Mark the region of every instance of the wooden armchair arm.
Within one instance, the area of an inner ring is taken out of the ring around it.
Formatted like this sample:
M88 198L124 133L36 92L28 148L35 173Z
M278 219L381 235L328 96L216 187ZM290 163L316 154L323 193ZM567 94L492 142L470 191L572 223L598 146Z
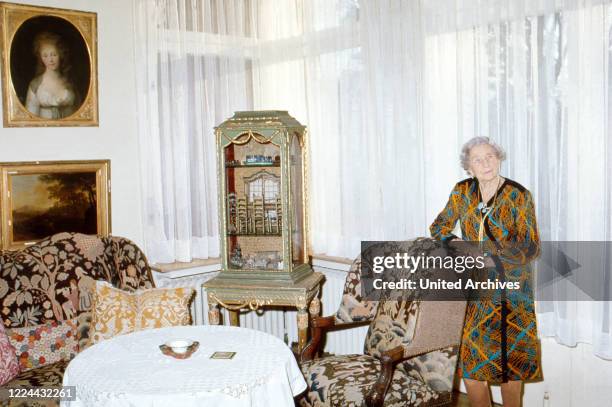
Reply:
M303 362L311 360L318 354L321 342L327 330L328 330L336 325L335 316L328 316L326 317L316 317L311 320L311 339L305 346L300 355L300 361Z
M414 348L408 349L404 344L383 353L380 358L381 364L381 371L376 382L366 396L366 403L367 407L381 407L383 404L396 367L400 363L412 358L420 355L454 346L458 347L460 343L447 344L434 348Z
M312 328L327 329L327 328L334 327L336 324L335 316L334 315L330 315L330 316L323 317L319 317L319 316L313 318L310 323Z
M352 328L369 324L370 321L355 322L347 323L343 322L337 323L335 315L324 317L316 317L311 320L311 339L305 346L300 355L300 362L310 361L319 353L321 342L327 331L334 330L340 330Z
M389 386L394 373L395 368L400 361L404 360L404 347L400 345L388 351L382 353L380 360L381 360L381 371L375 384L366 396L366 405L369 407L382 407Z
M461 339L461 335L464 321L466 301L422 301L419 306L419 313L414 336L410 344L400 345L381 354L381 371L377 381L366 397L366 403L368 407L378 407L382 406L396 367L399 363L420 355L454 346L459 346Z

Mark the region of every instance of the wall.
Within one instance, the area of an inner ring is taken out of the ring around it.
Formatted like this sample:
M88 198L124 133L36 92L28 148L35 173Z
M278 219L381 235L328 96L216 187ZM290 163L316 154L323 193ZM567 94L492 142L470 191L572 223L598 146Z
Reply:
M143 231L141 213L135 84L134 75L134 46L132 25L132 2L124 0L49 0L45 1L19 1L19 3L97 12L98 16L98 75L99 97L99 127L27 128L0 128L0 161L72 160L111 159L112 197L112 233L132 239L141 247L143 242Z

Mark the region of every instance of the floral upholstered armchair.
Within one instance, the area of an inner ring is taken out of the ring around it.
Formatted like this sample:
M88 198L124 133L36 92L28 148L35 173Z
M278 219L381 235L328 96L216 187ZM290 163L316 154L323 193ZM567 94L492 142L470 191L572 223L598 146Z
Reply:
M466 301L422 301L418 302L400 301L367 301L361 297L361 261L359 257L353 264L348 274L340 307L334 316L314 318L312 339L301 354L301 367L309 387L299 402L304 407L336 406L349 407L374 406L436 406L448 404L452 401L452 392L458 351L465 312ZM323 337L327 331L348 328L369 320L370 325L365 341L364 354L330 356L316 359Z
M40 387L61 386L63 373L70 359L88 343L92 301L91 294L96 280L104 280L119 288L130 291L154 286L150 269L145 256L137 246L129 240L118 237L101 237L69 233L60 233L18 251L0 251L0 315L8 336L13 344L21 367L21 373L4 387Z

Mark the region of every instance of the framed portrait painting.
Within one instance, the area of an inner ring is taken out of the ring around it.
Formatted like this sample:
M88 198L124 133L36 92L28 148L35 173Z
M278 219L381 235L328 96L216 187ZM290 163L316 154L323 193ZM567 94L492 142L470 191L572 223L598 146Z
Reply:
M21 248L59 232L76 232L104 236L110 234L110 160L105 160L91 161L24 162L18 163L0 163L0 218L1 246L3 250Z
M57 126L98 126L97 63L97 18L95 13L0 2L0 48L2 52L2 82L4 127Z

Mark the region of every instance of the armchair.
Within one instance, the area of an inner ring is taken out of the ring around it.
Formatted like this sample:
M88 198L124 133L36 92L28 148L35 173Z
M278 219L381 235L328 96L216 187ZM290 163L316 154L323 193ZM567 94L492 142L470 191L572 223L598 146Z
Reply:
M397 301L365 301L360 294L361 259L357 258L348 274L340 307L335 315L315 318L312 322L312 338L301 354L301 367L309 387L299 403L304 407L337 406L371 407L390 406L437 406L451 403L454 377L466 305L466 301L423 301L419 302ZM349 328L364 322L370 322L363 354L330 356L316 359L323 339L327 331Z

